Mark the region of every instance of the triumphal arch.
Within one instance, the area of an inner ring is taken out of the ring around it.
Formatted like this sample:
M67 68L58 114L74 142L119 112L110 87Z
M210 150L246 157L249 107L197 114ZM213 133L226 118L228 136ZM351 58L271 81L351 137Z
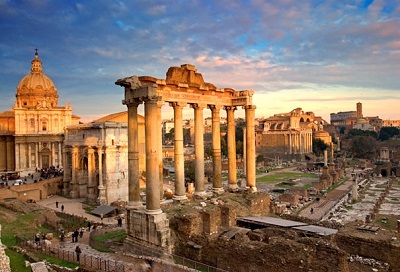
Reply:
M195 65L185 64L180 67L170 67L166 74L166 79L160 79L150 76L133 76L117 80L115 84L125 87L125 99L121 102L128 107L128 175L129 197L127 218L128 228L128 239L135 243L166 249L169 245L169 235L168 220L161 209L161 203L163 196L162 159L161 110L163 104L168 103L174 110L174 123L175 131L174 140L175 184L174 201L182 201L186 199L184 176L184 151L183 138L182 121L182 108L189 106L194 109L195 132L195 196L200 197L205 196L204 160L204 135L203 112L206 108L211 111L212 121L213 178L212 185L212 191L216 193L224 193L221 177L222 167L220 136L220 111L225 110L227 114L228 158L228 189L237 189L236 170L236 147L234 111L240 108L244 109L246 122L245 145L246 188L251 191L256 191L255 174L255 107L252 103L253 91L249 90L237 91L231 88L218 88L212 84L204 81L202 74L198 73ZM144 103L145 121L146 185L146 204L143 208L140 199L139 179L138 116L138 106Z

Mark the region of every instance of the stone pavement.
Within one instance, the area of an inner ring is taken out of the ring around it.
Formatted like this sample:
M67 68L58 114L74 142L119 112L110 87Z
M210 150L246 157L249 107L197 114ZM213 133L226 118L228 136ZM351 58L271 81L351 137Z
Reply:
M320 221L325 215L329 213L332 208L345 196L351 191L352 187L352 182L351 178L342 184L335 189L329 192L323 197L319 201L315 201L301 211L299 215L302 217L308 218L316 221ZM313 209L313 213L311 213L311 209Z
M48 208L61 212L61 206L64 205L64 213L71 214L83 217L90 221L94 223L102 223L108 225L116 225L117 221L113 217L105 218L101 221L100 217L87 213L83 208L82 202L86 201L83 198L79 199L71 199L56 195L39 201L36 203L42 206ZM58 202L58 209L56 206L56 202Z

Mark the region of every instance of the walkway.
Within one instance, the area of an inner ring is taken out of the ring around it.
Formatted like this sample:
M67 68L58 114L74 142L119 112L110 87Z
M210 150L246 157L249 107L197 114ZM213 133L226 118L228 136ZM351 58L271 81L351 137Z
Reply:
M315 201L308 206L299 213L299 216L311 219L316 221L320 221L337 203L341 199L351 191L352 187L352 183L353 183L351 178L350 178L335 189L327 193L326 196L321 198L320 201ZM313 213L311 213L311 209L313 209Z
M96 267L101 259L104 262L99 264L103 267L102 271L149 271L149 265L143 259L123 257L121 254L108 253L100 252L89 246L89 240L90 232L85 231L82 238L78 238L78 242L74 243L73 244L71 236L67 235L64 242L60 242L57 240L52 240L52 252L59 252L59 257L76 263L75 249L78 244L82 251L80 263ZM84 199L70 199L56 195L42 200L36 203L50 209L61 212L61 205L64 205L64 212L86 218L94 223L101 223L110 227L117 224L117 221L112 217L103 219L103 223L98 216L91 215L83 209L83 203ZM123 267L115 266L122 263ZM115 227L114 229L122 229L125 227L119 228ZM58 209L56 206L56 202L58 202ZM122 226L126 226L124 222Z
M82 202L86 201L83 198L79 199L71 199L56 195L53 196L39 201L38 200L37 204L50 209L61 212L61 206L64 205L64 213L71 214L83 217L90 221L94 223L101 223L108 225L116 225L117 221L113 218L115 217L104 218L102 222L100 218L91 214L87 213L83 208ZM56 202L58 202L58 209L56 206Z

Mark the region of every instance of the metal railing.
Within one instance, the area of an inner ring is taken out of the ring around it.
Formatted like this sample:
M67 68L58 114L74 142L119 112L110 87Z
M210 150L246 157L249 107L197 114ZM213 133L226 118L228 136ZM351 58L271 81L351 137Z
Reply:
M114 271L125 272L125 267L124 262L110 259L108 258L103 258L99 256L95 256L88 254L81 253L79 257L79 262L77 259L77 254L73 251L60 248L49 247L42 244L36 244L32 241L26 241L19 237L16 237L18 244L25 249L40 254L48 255L60 259L70 262L76 263L82 266L108 272L109 271Z

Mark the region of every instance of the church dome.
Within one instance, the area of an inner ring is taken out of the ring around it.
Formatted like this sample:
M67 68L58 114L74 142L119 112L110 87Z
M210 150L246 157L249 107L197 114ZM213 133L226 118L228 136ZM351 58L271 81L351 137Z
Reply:
M31 72L24 77L20 82L17 87L16 102L16 107L23 107L27 108L38 107L52 108L57 106L58 99L58 95L57 90L52 80L48 77L42 72L42 63L39 58L37 50L36 49L35 58L32 62Z

